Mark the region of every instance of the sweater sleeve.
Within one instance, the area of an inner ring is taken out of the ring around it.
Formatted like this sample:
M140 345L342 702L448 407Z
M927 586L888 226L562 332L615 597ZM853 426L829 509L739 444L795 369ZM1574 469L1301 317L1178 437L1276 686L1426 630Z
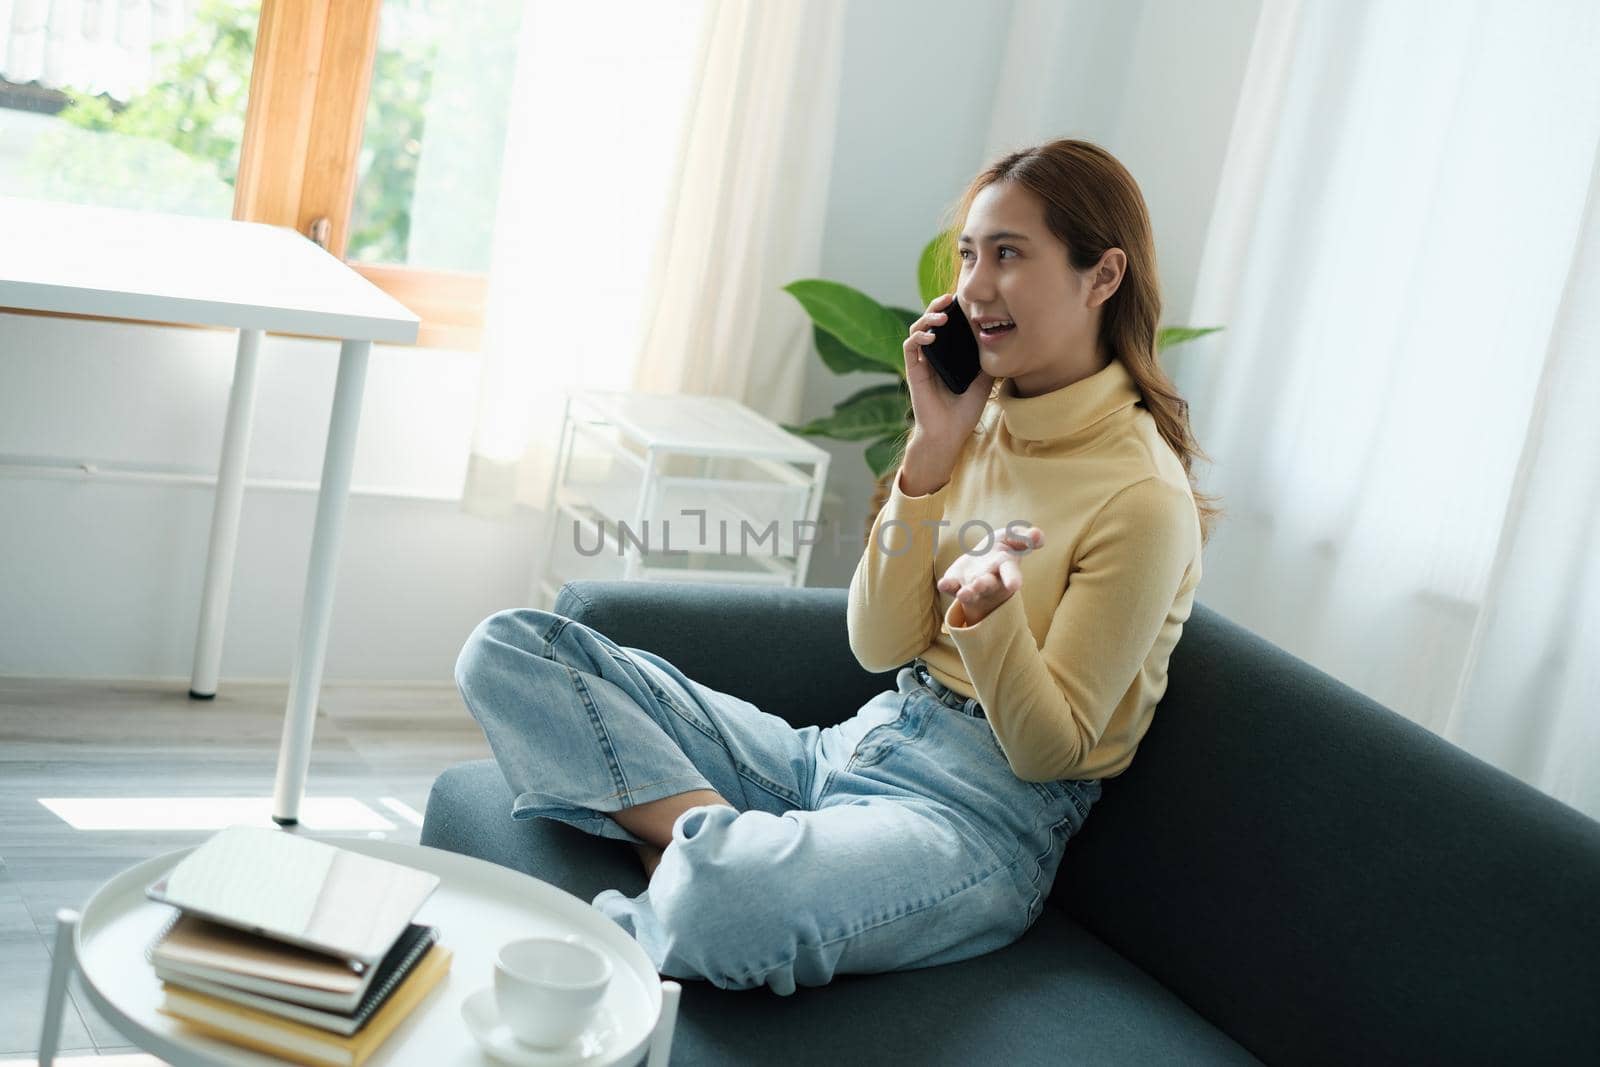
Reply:
M959 602L952 605L944 620L1012 771L1025 780L1046 781L1068 777L1100 740L1117 707L1135 681L1157 639L1196 554L1194 506L1187 493L1152 476L1122 489L1103 506L1086 532L1041 645L1030 630L1022 597L1053 595L1051 590L1023 588L974 625L956 626L954 620L965 620Z
M889 496L874 522L868 542L852 578L847 603L847 623L850 648L858 661L868 671L881 672L900 666L927 650L938 630L940 618L933 572L938 525L950 490L950 482L931 493L912 497L902 490L901 473L895 473Z

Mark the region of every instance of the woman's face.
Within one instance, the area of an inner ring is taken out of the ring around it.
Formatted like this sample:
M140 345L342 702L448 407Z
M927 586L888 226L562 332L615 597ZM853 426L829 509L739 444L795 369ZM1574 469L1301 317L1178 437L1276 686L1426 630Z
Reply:
M976 196L959 239L960 271L955 291L963 311L976 327L979 318L1008 318L1017 325L998 337L978 336L981 368L992 376L1012 378L1018 396L1040 395L1096 372L1107 364L1107 353L1096 351L1101 307L1119 285L1126 256L1119 248L1108 249L1096 267L1081 273L1071 269L1066 246L1051 233L1045 222L1043 202L1028 189L1007 180L985 186Z

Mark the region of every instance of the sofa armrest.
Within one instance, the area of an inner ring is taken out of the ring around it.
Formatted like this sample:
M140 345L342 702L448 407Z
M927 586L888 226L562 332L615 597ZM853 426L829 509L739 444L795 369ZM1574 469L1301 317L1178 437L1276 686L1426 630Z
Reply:
M778 587L699 582L575 580L561 586L553 610L600 631L620 646L650 651L669 661L696 682L740 698L797 726L827 726L849 718L874 695L893 688L896 671L873 673L862 669L849 648L846 620L847 589Z

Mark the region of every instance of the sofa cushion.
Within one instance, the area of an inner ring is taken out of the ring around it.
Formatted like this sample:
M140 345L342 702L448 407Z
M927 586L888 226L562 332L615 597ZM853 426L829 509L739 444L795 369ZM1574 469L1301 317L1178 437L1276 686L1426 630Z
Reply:
M1062 1062L1228 1064L1260 1062L1172 994L1057 909L1049 909L1021 939L1001 950L955 964L875 975L841 975L824 987L804 987L788 998L764 988L728 992L701 980L685 978L673 1043L673 1061L697 1065L915 1063L964 1065L976 1063L1057 1064ZM428 802L420 843L496 862L542 879L587 902L604 887L636 896L647 885L636 851L624 842L595 837L554 819L511 819L512 794L492 759L453 766L437 779Z

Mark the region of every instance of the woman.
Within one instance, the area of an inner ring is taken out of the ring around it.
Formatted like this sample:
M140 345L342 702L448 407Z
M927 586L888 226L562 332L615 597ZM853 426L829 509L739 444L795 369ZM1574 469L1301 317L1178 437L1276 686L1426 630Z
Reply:
M1206 531L1187 475L1194 448L1185 409L1155 360L1159 297L1148 215L1132 176L1100 147L1064 139L1005 157L976 178L959 203L958 283L913 324L903 347L916 424L849 589L849 642L859 662L873 672L900 667L895 684L835 727L795 727L745 701L700 685L653 652L618 646L596 630L558 614L530 609L500 612L479 624L460 655L455 679L515 793L514 817L548 817L636 845L651 880L634 899L608 888L592 903L637 939L662 974L787 994L837 975L927 967L984 954L1018 939L1040 915L1067 840L1081 827L1105 780L1126 769L1165 687L1167 661L1192 604ZM922 358L954 295L976 327L1011 323L979 337L982 373L962 395L950 394Z

